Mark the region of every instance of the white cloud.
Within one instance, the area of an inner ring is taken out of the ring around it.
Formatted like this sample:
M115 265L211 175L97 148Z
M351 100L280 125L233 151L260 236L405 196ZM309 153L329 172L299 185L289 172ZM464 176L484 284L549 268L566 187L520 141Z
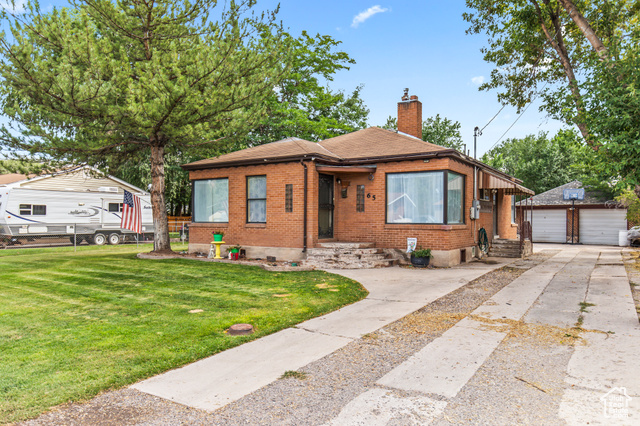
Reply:
M389 11L389 8L382 8L379 4L371 7L366 10L361 12L354 17L351 26L352 27L357 29L358 25L364 22L375 14L382 13Z
M485 77L483 76L476 76L471 79L472 83L479 86L480 85L484 83Z
M0 0L0 9L6 10L10 12L18 13L22 13L25 12L25 0L14 0L14 4L11 3L11 0Z

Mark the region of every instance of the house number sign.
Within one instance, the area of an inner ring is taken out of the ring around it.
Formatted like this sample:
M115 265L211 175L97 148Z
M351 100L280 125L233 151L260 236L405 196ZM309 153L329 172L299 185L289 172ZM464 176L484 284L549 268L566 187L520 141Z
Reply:
M372 193L368 193L367 196L367 198L370 198L375 201L376 197L377 196L370 194Z

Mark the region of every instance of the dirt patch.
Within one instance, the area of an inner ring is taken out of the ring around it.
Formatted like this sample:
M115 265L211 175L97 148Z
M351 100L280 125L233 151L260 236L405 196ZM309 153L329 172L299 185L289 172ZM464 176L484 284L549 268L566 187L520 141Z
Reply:
M482 323L490 330L507 333L507 338L515 338L519 339L528 338L533 338L538 344L547 346L552 344L555 345L567 345L572 346L576 344L585 344L584 339L579 335L583 332L588 331L578 327L564 328L540 324L533 324L507 319L490 319L470 314L469 318Z

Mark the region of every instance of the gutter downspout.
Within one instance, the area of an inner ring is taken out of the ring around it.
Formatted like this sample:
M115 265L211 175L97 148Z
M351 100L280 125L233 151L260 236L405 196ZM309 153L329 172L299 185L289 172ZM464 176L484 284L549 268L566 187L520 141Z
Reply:
M307 248L307 203L308 181L308 169L306 164L301 159L301 163L304 168L304 194L303 201L304 205L303 210L303 248L302 252L306 254Z

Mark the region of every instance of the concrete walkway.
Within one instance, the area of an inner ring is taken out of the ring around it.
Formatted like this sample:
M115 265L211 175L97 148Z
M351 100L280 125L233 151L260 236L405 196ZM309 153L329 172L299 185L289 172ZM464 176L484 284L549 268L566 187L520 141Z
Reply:
M355 279L364 285L370 293L366 299L331 313L300 324L183 367L135 384L131 388L192 407L213 411L254 391L278 379L285 371L296 370L345 346L352 341L381 328L411 313L466 284L470 281L510 261L503 260L495 264L473 263L447 269L417 270L397 267L383 269L330 271Z
M565 421L569 424L640 424L640 380L640 328L619 248L560 246L561 252L544 263L526 272L438 338L377 381L378 387L370 389L348 403L337 417L331 421L330 425L383 425L394 419L419 418L422 425L446 417L447 406L467 384L507 335L509 320L546 324L565 328L573 326L582 313L585 344L576 346L567 367L566 384L557 416L557 422ZM587 312L579 310L581 301L588 304Z

